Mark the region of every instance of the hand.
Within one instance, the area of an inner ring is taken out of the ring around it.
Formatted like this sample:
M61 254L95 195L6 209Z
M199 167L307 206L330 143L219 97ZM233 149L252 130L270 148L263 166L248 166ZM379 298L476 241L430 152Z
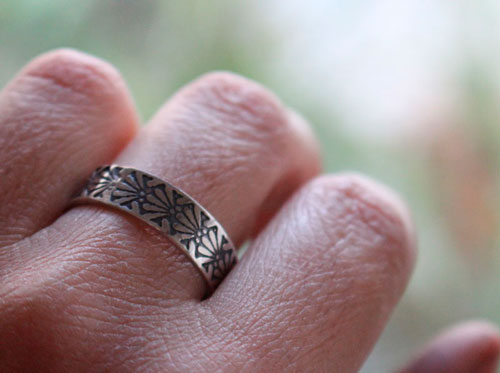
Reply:
M393 193L362 176L347 174L319 176L320 162L317 145L307 124L258 84L228 73L210 73L181 90L140 131L136 112L121 76L108 64L77 52L61 50L34 59L4 90L0 98L0 363L3 371L211 371L276 371L353 372L361 367L406 285L414 262L415 248L413 229L405 207ZM192 264L165 236L136 219L104 206L83 205L69 208L70 199L97 166L111 162L141 169L171 182L197 199L222 223L237 246L251 237L253 241L246 254L211 297L201 302L206 285ZM477 356L478 340L498 341L496 331L475 326L481 337L453 352L469 362ZM433 346L418 362L437 351Z

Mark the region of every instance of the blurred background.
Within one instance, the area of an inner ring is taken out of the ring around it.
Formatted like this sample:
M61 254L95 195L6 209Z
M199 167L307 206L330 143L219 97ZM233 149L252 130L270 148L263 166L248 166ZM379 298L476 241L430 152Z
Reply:
M349 0L285 1L152 1L123 1L3 0L0 4L0 85L4 85L21 66L38 54L57 47L74 47L108 60L118 68L128 82L144 122L178 88L199 75L212 70L230 70L259 81L277 93L286 104L297 109L312 123L322 144L326 171L356 170L385 182L404 196L412 209L419 233L420 255L414 276L406 293L364 368L363 372L387 372L405 361L412 351L441 329L463 319L486 318L500 325L500 295L499 204L500 131L500 2L493 0L388 0L366 1Z

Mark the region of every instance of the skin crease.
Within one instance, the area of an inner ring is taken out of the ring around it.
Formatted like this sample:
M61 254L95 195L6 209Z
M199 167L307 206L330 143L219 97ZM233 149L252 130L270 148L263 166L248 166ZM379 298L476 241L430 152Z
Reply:
M360 368L377 339L405 287L414 264L415 242L411 221L402 202L392 192L365 177L356 174L320 175L320 155L311 130L302 118L284 107L274 95L255 83L230 73L211 73L186 86L163 106L147 126L138 131L137 116L122 78L109 64L75 51L59 50L44 55L31 62L3 91L0 98L0 172L5 181L0 186L0 321L0 365L3 371L159 371L275 371L354 372ZM94 167L111 162L139 168L172 182L200 201L223 225L237 245L253 236L254 240L246 255L211 297L201 302L206 287L193 266L166 238L137 219L102 206L69 207L69 200ZM473 324L471 341L454 348L464 335L458 332L425 350L417 361L435 358L435 352L449 345L449 357L459 353L466 368L480 355L499 356L494 341L498 341L497 331ZM406 371L421 372L416 364ZM491 358L483 363L492 367Z

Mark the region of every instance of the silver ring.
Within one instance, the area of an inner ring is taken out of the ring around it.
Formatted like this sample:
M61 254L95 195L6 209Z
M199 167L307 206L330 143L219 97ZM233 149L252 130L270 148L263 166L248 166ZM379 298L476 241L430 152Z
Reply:
M164 233L189 257L206 280L210 291L214 290L237 262L237 252L226 232L219 222L193 198L183 191L156 177L137 169L120 167L116 165L101 166L94 171L83 191L74 201L75 203L90 202L100 202L131 214Z

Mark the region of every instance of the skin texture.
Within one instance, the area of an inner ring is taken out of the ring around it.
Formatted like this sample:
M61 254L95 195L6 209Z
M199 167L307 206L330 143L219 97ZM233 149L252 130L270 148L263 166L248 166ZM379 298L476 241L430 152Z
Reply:
M75 51L58 50L39 57L22 70L3 91L0 97L0 240L0 361L3 371L131 371L246 371L355 372L361 367L408 282L415 258L414 231L406 208L395 194L360 174L320 175L320 158L317 144L305 120L285 107L272 93L255 83L230 73L211 73L186 86L160 109L148 125L140 129L132 102L121 77L109 64ZM135 218L101 206L69 206L70 199L95 167L111 162L138 168L170 181L197 199L221 222L237 245L253 238L246 255L211 297L202 301L206 285L189 260L160 233ZM463 355L476 354L485 334L459 349ZM421 356L433 354L433 347ZM496 332L486 338L498 338Z

